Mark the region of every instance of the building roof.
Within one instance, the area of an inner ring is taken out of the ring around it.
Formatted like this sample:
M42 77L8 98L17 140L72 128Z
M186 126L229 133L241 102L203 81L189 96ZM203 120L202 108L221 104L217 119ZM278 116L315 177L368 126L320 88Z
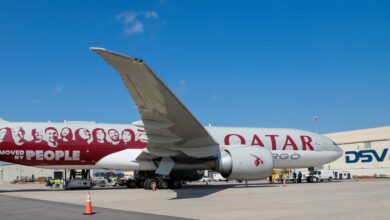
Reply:
M336 142L336 144L346 144L357 143L366 142L379 141L390 140L390 126L385 126L387 127L370 128L368 129L356 130L326 134L324 135L330 138Z

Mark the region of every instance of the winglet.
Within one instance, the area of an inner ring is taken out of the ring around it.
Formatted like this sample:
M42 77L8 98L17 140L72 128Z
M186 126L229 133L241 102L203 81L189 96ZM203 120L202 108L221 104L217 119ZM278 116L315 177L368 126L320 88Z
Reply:
M98 50L106 51L106 49L105 48L97 47L90 47L90 50L95 51L100 51Z

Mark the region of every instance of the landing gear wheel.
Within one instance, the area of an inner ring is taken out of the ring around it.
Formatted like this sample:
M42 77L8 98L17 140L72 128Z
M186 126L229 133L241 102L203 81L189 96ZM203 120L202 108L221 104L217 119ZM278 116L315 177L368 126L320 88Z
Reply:
M330 182L332 182L332 177L329 177L328 180Z
M148 179L143 182L144 183L143 186L145 190L149 190L150 188L149 189L151 179Z
M153 179L151 179L147 182L150 183L148 185L148 189L155 189L153 188L157 189L158 185L158 184L157 180Z
M140 188L144 188L144 185L145 181L144 180L141 180L137 181L137 186Z
M161 189L168 189L169 185L167 181L163 180L159 180L158 184L158 188Z
M137 185L135 181L133 180L128 180L126 184L127 188L135 188Z
M169 183L169 188L174 189L180 189L182 185L180 180L171 180Z

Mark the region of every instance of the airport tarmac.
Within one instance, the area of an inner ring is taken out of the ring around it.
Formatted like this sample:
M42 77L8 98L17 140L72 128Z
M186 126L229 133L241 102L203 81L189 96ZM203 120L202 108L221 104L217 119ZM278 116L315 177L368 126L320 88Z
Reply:
M181 220L187 218L179 218L168 216L157 215L109 209L103 208L94 208L94 216L82 215L84 206L70 204L47 201L0 195L0 219L5 220L19 220L23 219L36 220L49 220L58 219L75 220L92 218L96 220L105 220L109 219L122 220Z
M390 179L371 179L367 180L334 182L288 184L286 188L278 184L269 184L263 181L251 183L247 187L243 184L210 183L208 187L203 183L193 183L175 191L170 190L146 191L142 189L96 189L91 191L92 202L95 207L103 208L98 215L88 217L92 219L98 219L106 213L113 213L117 210L121 210L120 215L128 215L130 220L134 216L144 212L146 216L137 219L148 219L148 214L163 215L164 219L170 216L199 219L305 219L311 218L320 219L390 219ZM82 210L71 212L81 216L85 203L87 191L66 191L58 190L50 191L45 186L37 184L0 184L0 197L19 197L46 201L41 206L42 211L47 210L47 201L57 202L56 209L60 212L70 204ZM6 213L12 213L13 207L17 209L18 205L11 205ZM39 208L30 209L33 215ZM8 206L6 202L1 202L2 206ZM62 209L61 203L66 203ZM116 219L114 213L111 219ZM68 219L65 214L62 219Z

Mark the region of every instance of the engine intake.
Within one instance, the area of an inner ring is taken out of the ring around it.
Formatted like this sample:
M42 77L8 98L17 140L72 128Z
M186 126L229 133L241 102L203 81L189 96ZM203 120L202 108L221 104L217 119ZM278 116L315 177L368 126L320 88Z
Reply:
M258 147L237 147L229 147L222 151L219 160L218 172L220 172L225 178L241 180L256 180L263 179L271 175L274 167L274 162L272 154L269 149Z

